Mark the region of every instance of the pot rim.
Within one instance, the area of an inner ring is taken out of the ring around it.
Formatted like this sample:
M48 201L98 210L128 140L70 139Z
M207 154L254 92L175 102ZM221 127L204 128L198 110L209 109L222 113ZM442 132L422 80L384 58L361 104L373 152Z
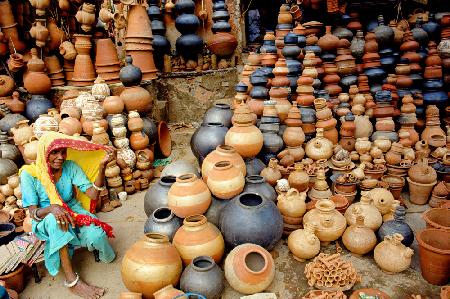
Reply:
M437 184L437 180L431 183L425 183L427 184L421 183L419 183L412 180L408 177L406 178L408 182L408 183L412 183L414 185L415 183L415 185L428 187L433 186L436 184Z
M189 183L194 182L197 178L197 176L193 173L187 173L182 175L181 175L176 178L176 183Z
M221 109L225 109L227 110L231 109L231 106L229 104L225 103L224 103L218 102L220 103L216 103L215 102L214 107Z
M435 228L443 230L450 230L450 227L447 227L432 220L428 215L434 212L445 211L449 209L443 208L431 208L433 209L429 209L422 214L422 218L426 223L431 225L434 229Z
M191 261L191 265L194 270L201 272L206 272L212 269L215 265L216 264L214 260L209 256L198 256ZM205 267L201 267L196 265L196 262L198 262L201 261L208 262L209 264L209 265Z
M157 223L164 223L168 222L175 217L175 215L171 209L167 207L161 207L156 209L155 209L152 214L152 220ZM165 211L167 210L170 212L168 216L163 218L157 217L156 216L157 213L164 211Z
M217 150L220 152L226 153L230 153L231 154L236 152L235 148L233 146L222 144L224 145L219 145L216 147L216 151Z
M190 227L196 227L201 226L207 223L208 222L207 217L201 214L196 214L186 217L183 221L183 225Z
M244 192L238 196L237 201L240 206L246 209L257 209L261 207L265 204L265 201L263 196L255 192ZM247 196L249 196L250 195L256 197L257 200L261 202L258 203L253 205L249 202L248 204L243 203L241 200L243 199L245 200Z
M266 182L263 176L259 175L250 175L245 178L247 183L257 184L258 183L264 183Z
M152 243L169 243L169 239L166 235L158 233L146 233L144 236L147 240L148 241Z
M170 186L174 183L176 182L176 177L171 175L167 175L169 176L165 176L161 177L158 183L164 186Z
M419 244L419 248L422 247L435 253L441 254L450 255L450 249L447 249L447 250L434 247L430 245L423 240L422 241L422 236L426 233L440 233L447 234L450 239L450 231L442 230L443 229L430 228L426 228L416 233L416 240L417 240Z
M233 167L233 164L228 160L221 160L223 161L218 161L218 162L214 164L213 168L217 170L225 170L229 169Z
M267 270L269 262L266 256L263 251L259 248L255 247L257 248L252 248L246 252L243 258L244 262L243 264L245 269L249 272L253 274L259 274L263 273ZM253 253L257 254L263 258L264 262L264 266L258 271L254 271L250 269L247 265L246 258Z

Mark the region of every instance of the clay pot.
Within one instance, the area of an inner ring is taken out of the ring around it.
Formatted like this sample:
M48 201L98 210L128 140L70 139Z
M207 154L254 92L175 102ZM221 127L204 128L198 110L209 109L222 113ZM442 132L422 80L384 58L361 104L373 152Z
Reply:
M300 192L306 191L308 187L310 179L309 175L304 171L304 164L300 163L296 163L295 166L295 171L291 172L289 175L288 179L290 187L297 189Z
M17 122L15 127L10 129L12 130L11 131L14 135L14 143L17 145L23 145L28 142L29 142L31 138L33 135L33 127L28 125L29 121L27 120L23 120L18 122Z
M335 36L331 33L331 26L326 26L326 33L319 40L317 44L323 51L332 52L336 50L339 44L339 38Z
M201 294L207 298L215 299L219 299L224 289L224 274L222 271L210 256L200 256L193 259L191 263L183 272L180 281L180 288L186 292L192 293Z
M414 253L414 251L401 243L404 237L399 234L393 234L395 235L386 236L383 241L376 246L374 250L374 257L375 261L380 268L384 271L390 274L399 273L409 268L411 262L411 258Z
M30 36L34 39L36 40L36 46L40 48L45 47L45 45L47 41L49 36L49 32L47 28L43 25L41 21L36 21L30 30Z
M95 22L95 5L93 4L87 3L83 3L83 4L77 12L75 16L77 21L81 24L81 29L85 32L89 32L92 30L92 26Z
M375 296L380 299L390 299L392 298L385 293L381 291L374 289L369 288L365 288L363 289L359 289L353 292L349 299L357 299L361 298L362 294L366 295L367 296Z
M179 290L174 288L172 285L168 285L154 293L153 295L155 299L170 299L175 298L182 297L186 294L185 293Z
M220 123L224 125L222 126L229 127L232 125L231 121L233 114L231 110L231 106L227 104L223 103L215 103L213 107L209 108L206 112L203 117L203 123Z
M403 237L402 243L406 246L410 246L414 240L414 234L411 228L405 221L406 210L403 206L398 206L395 210L394 219L384 222L377 232L378 240L383 240L385 236L394 234L395 233L401 234Z
M172 176L164 176L147 191L144 198L144 208L145 212L149 217L157 208L164 207L168 207L168 202L167 195L172 185L176 180L176 178Z
M72 136L76 134L81 134L82 132L82 126L79 120L73 117L67 116L69 117L64 117L59 124L59 132L67 135Z
M268 183L272 186L275 186L277 182L282 176L279 169L278 168L278 163L276 159L275 158L271 158L267 167L262 170L260 174L266 181Z
M241 193L244 188L245 182L244 176L243 176L241 171L230 162L228 161L220 161L215 164L213 168L208 174L207 185L213 195L218 198L223 199L230 199L237 195Z
M0 75L0 97L5 97L10 96L13 92L15 87L15 83L14 79L6 75Z
M123 112L125 106L123 100L118 96L107 96L103 102L103 108L106 114L119 114Z
M31 0L30 2L32 6L36 9L36 14L39 16L44 16L46 12L45 11L50 5L51 0Z
M430 183L423 184L412 181L408 176L407 179L406 177L408 183L410 195L410 201L415 204L419 205L423 205L427 203L429 199L432 190L437 181Z
M237 153L233 147L225 145L218 145L215 150L208 154L203 161L202 166L202 177L204 181L207 181L209 172L211 171L216 163L222 161L229 161L234 166L238 168L241 172L244 177L246 174L246 168L245 163L241 156Z
M153 298L153 293L168 285L176 285L180 277L182 270L182 261L175 247L169 243L168 237L160 234L151 233L146 235L130 247L126 252L122 262L121 271L122 279L125 285L130 291L142 293L146 298Z
M315 230L316 228L315 224L310 225L305 225L305 228L296 230L289 235L288 240L288 245L289 249L293 254L293 258L303 263L306 259L310 259L316 256L320 251L320 241L315 234Z
M45 65L43 60L39 59L37 55L37 50L33 48L31 51L33 57L27 62L28 72L24 76L24 86L30 94L43 95L48 94L51 88L51 82L49 77L44 73Z
M236 37L230 33L226 32L218 32L220 33L215 33L208 41L207 46L210 51L214 54L220 57L226 57L232 55L238 44L237 41Z
M316 234L320 241L325 243L336 240L343 234L347 225L345 218L342 214L335 210L335 204L331 200L325 199L320 199L315 205L315 209L311 210L304 215L303 220L304 225L315 223L317 226Z
M226 259L224 269L226 278L231 287L242 294L252 294L261 292L268 288L275 276L275 267L273 259L269 252L260 246L247 243L238 246L232 250Z
M430 209L426 211L422 214L422 217L425 221L427 225L427 228L433 228L445 230L450 231L450 225L449 220L450 210L445 208L433 208L435 209Z
M450 276L450 231L431 228L428 228L417 233L416 237L419 244L419 259L423 278L432 284L439 285L443 285L447 284Z
M244 188L243 192L249 192L256 193L264 197L268 200L275 202L276 202L277 198L277 194L275 190L271 185L267 183L263 177L259 175L251 175L246 177L246 184Z
M306 145L305 151L307 156L312 159L315 160L327 159L331 158L331 157L333 153L333 144L331 141L324 137L323 133L323 129L319 128L318 127L316 137L310 140Z
M185 218L192 215L198 214L202 214L207 211L208 208L211 203L211 194L206 185L202 180L198 179L196 175L192 173L184 175L177 178L175 183L173 184L168 192L168 206L174 213L176 215L181 218Z
M137 111L141 113L145 113L151 111L153 104L153 100L149 92L143 88L139 86L134 86L132 87L128 87L123 90L120 96L124 104L127 111Z
M176 247L183 261L184 265L188 265L195 257L204 255L212 257L216 263L219 263L224 253L224 240L221 233L214 225L207 221L206 217L202 215L194 215L186 218L183 222L183 226L180 227L175 234L173 241L174 246Z
M148 145L149 143L149 139L147 135L144 132L140 131L141 132L132 132L132 134L130 136L130 144L132 149L136 151L145 149Z
M435 182L437 178L437 174L435 170L430 166L429 167L428 162L426 159L422 159L419 163L412 166L411 167L408 171L408 175L411 181L418 183L425 184L427 184Z
M368 227L364 225L364 216L359 215L356 219L356 223L348 227L342 236L342 240L346 248L354 254L363 255L369 252L374 248L377 243L377 239L373 230Z
M375 206L371 204L371 199L365 194L362 195L360 202L350 205L344 215L347 221L347 225L352 225L356 223L356 218L360 215L364 216L364 224L368 227L375 231L381 226L382 222L382 215Z
M277 206L283 216L292 217L298 218L303 216L306 211L306 206L305 202L306 198L306 193L300 193L296 189L292 188L284 195L280 195L278 198Z

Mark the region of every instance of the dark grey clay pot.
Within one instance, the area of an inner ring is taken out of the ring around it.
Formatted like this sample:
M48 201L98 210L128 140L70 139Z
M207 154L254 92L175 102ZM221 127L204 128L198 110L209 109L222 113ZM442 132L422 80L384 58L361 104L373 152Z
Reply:
M203 118L203 123L220 123L224 126L229 128L232 124L231 120L233 115L230 105L223 103L216 103L209 109L208 109Z
M146 193L144 199L144 209L147 216L150 216L153 212L155 210L162 207L167 207L168 205L167 193L172 185L177 179L173 176L163 176L160 180L149 188Z
M144 226L144 233L159 233L168 236L172 243L173 237L178 229L182 224L182 220L175 215L169 208L165 207L161 207L153 211L151 215L147 220Z
M378 240L381 242L385 236L390 235L397 233L401 234L405 238L401 241L405 246L409 246L413 243L414 239L414 234L411 228L405 221L406 209L400 205L396 210L394 216L394 220L390 220L383 223L379 229L377 233Z
M245 159L246 169L247 176L255 175L259 175L261 172L266 166L261 160L255 157L256 158L251 158Z
M263 177L259 175L252 175L246 177L246 184L244 188L243 192L249 192L256 193L264 197L268 200L275 202L277 198L277 194L274 188L269 184L265 181L264 177Z
M218 199L213 196L212 197L212 201L210 206L205 214L209 222L213 224L220 229L220 218L222 211L229 202L228 200L222 200Z
M222 271L210 256L200 256L193 259L183 272L180 279L180 286L181 290L187 293L193 293L201 295L209 299L217 299L221 297L221 294L224 288L224 275Z
M279 211L273 202L258 194L249 192L246 192L235 198L223 209L220 221L220 226L226 245L230 249L245 243L251 243L259 245L269 250L273 249L277 243L281 238L283 230L283 220Z
M228 130L222 123L217 123L204 123L196 130L192 136L190 141L191 149L194 154L201 165L205 157L211 152L219 145L223 145L225 141L225 136Z

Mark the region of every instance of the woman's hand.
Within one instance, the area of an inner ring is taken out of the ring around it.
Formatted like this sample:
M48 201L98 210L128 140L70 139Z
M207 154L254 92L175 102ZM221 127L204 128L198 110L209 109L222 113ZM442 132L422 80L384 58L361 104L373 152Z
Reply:
M73 229L75 226L75 222L69 213L61 206L56 204L52 204L50 207L50 212L54 215L56 219L58 224L63 231L67 231L69 227L70 223Z
M105 149L106 153L105 157L101 160L100 164L104 166L110 162L115 159L116 155L116 149L113 147L108 147Z

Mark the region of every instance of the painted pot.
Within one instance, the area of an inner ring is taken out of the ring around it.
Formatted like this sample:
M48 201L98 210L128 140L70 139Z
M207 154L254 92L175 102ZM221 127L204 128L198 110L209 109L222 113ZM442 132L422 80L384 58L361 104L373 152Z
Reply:
M214 196L220 199L230 199L237 195L241 193L244 188L245 182L244 177L239 169L231 164L231 162L227 161L220 161L215 164L212 170L208 173L207 185L211 192Z

